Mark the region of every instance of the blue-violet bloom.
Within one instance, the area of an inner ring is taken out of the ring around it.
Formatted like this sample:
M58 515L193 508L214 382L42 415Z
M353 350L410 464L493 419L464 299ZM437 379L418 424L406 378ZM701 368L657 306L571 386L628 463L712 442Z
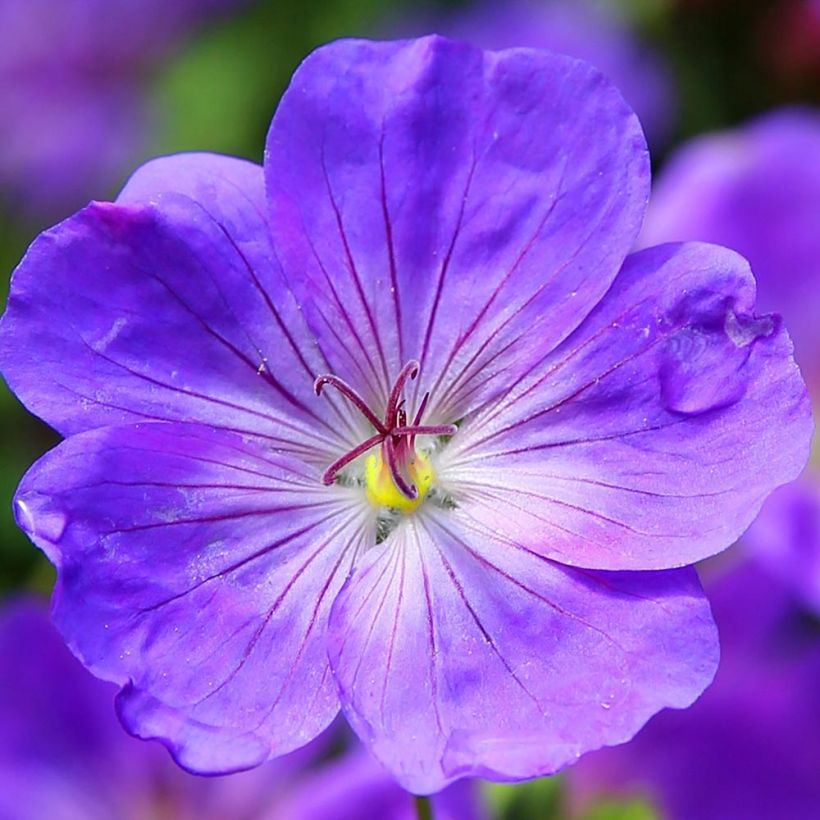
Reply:
M718 654L716 631L692 563L727 547L746 527L771 489L795 477L806 461L812 427L808 398L779 317L754 314L754 282L746 261L730 250L703 244L666 245L630 255L644 217L649 187L649 160L640 124L615 88L595 68L574 59L525 49L491 52L431 36L404 42L341 41L317 50L298 69L273 118L263 168L238 159L202 154L162 158L138 169L115 203L95 203L37 238L16 271L0 334L0 364L8 382L28 407L68 437L25 475L15 499L18 522L59 569L53 616L70 647L97 676L119 683L118 714L133 734L162 739L185 768L203 773L247 769L307 743L342 711L366 745L408 791L432 792L465 775L512 781L554 772L592 748L627 741L658 709L688 706L713 678Z

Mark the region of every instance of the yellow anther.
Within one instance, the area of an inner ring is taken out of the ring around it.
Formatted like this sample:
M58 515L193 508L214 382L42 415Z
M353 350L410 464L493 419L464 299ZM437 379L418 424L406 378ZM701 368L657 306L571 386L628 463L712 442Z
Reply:
M416 486L417 494L416 499L409 499L398 489L392 477L389 467L383 460L380 451L367 457L365 469L366 493L370 502L376 506L396 509L404 513L411 513L421 504L432 483L433 473L429 460L417 451L408 463L406 468L407 478Z

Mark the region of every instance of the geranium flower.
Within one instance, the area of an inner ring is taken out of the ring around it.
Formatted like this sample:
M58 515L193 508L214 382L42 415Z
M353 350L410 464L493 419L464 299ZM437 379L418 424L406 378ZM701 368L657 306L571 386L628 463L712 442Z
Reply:
M591 754L572 770L567 780L572 801L579 810L599 795L616 793L648 796L668 820L743 818L747 820L815 817L820 809L820 786L815 765L820 755L820 637L817 627L820 597L820 486L815 479L779 489L779 503L768 503L741 543L753 556L732 567L711 567L713 576L707 587L721 634L721 665L714 683L690 711L657 715L629 745ZM813 521L813 530L800 525L808 518ZM780 557L779 566L769 560L774 552Z
M638 121L609 82L584 62L526 49L492 53L435 37L396 43L342 41L316 51L298 70L272 122L264 167L212 154L168 157L141 167L114 204L95 203L37 239L16 272L0 333L0 361L9 383L27 405L69 438L30 470L15 497L19 523L59 568L54 617L73 650L95 674L120 684L119 716L137 736L162 738L183 766L202 773L249 768L308 742L342 709L356 732L406 789L423 794L467 774L509 780L554 772L591 748L626 741L659 708L688 706L709 682L717 665L717 634L691 562L722 549L743 532L771 488L794 477L805 462L812 426L806 394L779 318L753 313L754 285L747 264L733 252L703 244L667 245L627 257L643 219L649 182L648 157Z
M0 614L0 816L17 820L74 820L135 820L164 817L180 820L322 820L330 816L343 820L369 820L375 813L386 820L405 820L415 815L412 796L401 790L384 770L358 748L351 748L332 760L323 760L339 733L326 733L299 751L250 772L228 777L200 778L181 771L160 744L139 742L123 732L111 708L117 688L91 677L66 649L40 600L22 597L4 602ZM479 820L487 815L473 781L461 781L434 798L435 815L446 820Z

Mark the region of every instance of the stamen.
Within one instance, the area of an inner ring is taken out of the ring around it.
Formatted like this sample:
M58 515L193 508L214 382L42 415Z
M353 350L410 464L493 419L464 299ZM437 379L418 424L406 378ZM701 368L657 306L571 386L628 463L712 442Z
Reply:
M407 435L411 436L418 435L454 435L458 428L456 425L414 425L410 426L402 426L394 428L390 434L394 436L402 436Z
M361 443L334 462L323 473L322 480L325 485L329 485L333 483L337 474L342 468L362 454L377 444L385 440L381 434L376 434Z
M430 394L428 390L424 395L421 402L416 414L415 418L412 423L414 427L419 424L428 403Z
M375 428L385 436L389 430L384 427L379 419L370 409L358 393L349 385L337 376L330 374L326 374L317 377L314 383L314 390L317 396L320 396L324 385L328 384L334 387L352 402Z
M388 437L384 439L383 450L385 456L385 460L390 470L392 478L396 486L405 497L414 501L417 496L417 490L415 486L407 483L401 473L399 467L398 455L392 437Z
M400 406L401 394L408 379L415 379L419 371L420 366L418 361L411 360L401 370L392 389L389 399L385 415L385 424L388 429L395 427L397 420L397 413Z
M420 366L414 359L402 368L390 392L384 418L380 420L353 387L335 375L329 374L319 376L314 383L314 389L318 397L326 384L333 386L353 404L372 425L377 432L339 458L324 471L322 479L326 485L332 484L342 469L377 444L381 444L380 462L376 456L369 457L366 467L366 483L368 495L373 503L394 506L404 511L412 511L424 498L432 479L432 471L426 457L414 449L416 435L448 436L456 433L456 425L424 425L420 423L429 400L429 392L425 393L417 410L412 424L408 424L406 401L402 394L408 380L417 378ZM421 489L408 481L407 475L418 482ZM379 472L386 464L390 478L383 472Z

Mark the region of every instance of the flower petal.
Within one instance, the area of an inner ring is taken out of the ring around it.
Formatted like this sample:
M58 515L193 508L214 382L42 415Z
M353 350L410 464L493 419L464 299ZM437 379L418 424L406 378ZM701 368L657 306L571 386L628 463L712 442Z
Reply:
M460 419L478 399L504 390L525 372L532 358L566 337L605 292L637 235L645 210L649 178L647 150L637 119L611 84L587 63L526 49L490 53L437 37L405 42L338 41L311 54L297 71L275 115L268 139L265 167L277 251L290 284L337 371L375 401L384 401L392 380L406 360L419 359L423 371L418 390L432 388L430 415L435 421Z
M146 789L153 768L160 763L172 766L163 750L155 745L137 742L126 734L114 716L113 701L116 689L88 674L66 648L49 619L45 601L22 597L3 601L0 619L0 817L24 820L38 820L45 817L87 818L93 820L125 816L126 805Z
M436 791L454 779L470 775L503 780L526 778L553 773L592 748L627 741L659 708L688 706L710 681L718 661L717 634L693 569L650 573L612 573L565 568L512 543L501 551L488 533L478 531L455 510L415 516L402 524L384 545L368 554L340 593L330 616L330 655L344 710L353 727L405 788L420 793Z
M71 647L93 673L123 686L117 702L124 722L137 736L161 738L185 768L206 773L246 768L305 744L328 724L339 708L327 662L325 624L331 604L363 539L373 539L370 508L357 502L352 489L321 486L317 471L248 438L198 425L156 423L99 429L70 438L38 462L23 480L15 501L19 523L59 568L54 619Z
M595 797L622 795L650 797L658 808L657 816L674 820L813 818L820 803L820 783L817 776L817 761L820 757L820 646L815 628L788 589L750 560L735 566L725 564L706 586L721 636L721 663L714 682L692 708L680 713L668 712L657 715L629 745L590 754L567 774L568 795L582 817Z
M757 557L774 578L778 579L808 608L820 617L820 474L808 468L800 479L779 489L768 499L761 512L743 536L743 548Z
M753 519L768 492L797 476L806 462L813 425L807 394L779 317L753 315L754 283L746 263L733 252L715 246L687 244L661 246L631 256L605 299L574 334L510 394L467 421L441 455L436 474L465 515L496 532L501 542L511 540L564 563L603 569L661 569L689 564L729 546Z
M655 183L647 221L639 241L645 246L673 240L696 239L734 248L750 261L758 284L758 302L763 310L773 310L783 315L795 344L796 357L811 387L820 399L820 322L816 321L820 296L820 112L810 107L775 108L736 130L707 134L689 142L671 156Z
M0 364L12 388L31 409L66 435L104 425L155 419L197 421L269 435L280 446L327 463L360 434L341 423L330 401L318 401L312 391L314 375L324 370L292 298L282 284L270 249L260 167L230 158L202 155L165 158L149 164L134 176L123 193L123 204L95 203L36 239L15 273L8 308L0 327Z
M283 818L290 820L369 820L380 817L386 820L418 820L413 796L401 788L385 769L380 765L362 748L353 747L345 754L330 761L310 777L303 780L276 808L274 815L266 816L264 820ZM431 811L436 820L489 820L489 810L484 804L478 782L462 780L432 798Z

